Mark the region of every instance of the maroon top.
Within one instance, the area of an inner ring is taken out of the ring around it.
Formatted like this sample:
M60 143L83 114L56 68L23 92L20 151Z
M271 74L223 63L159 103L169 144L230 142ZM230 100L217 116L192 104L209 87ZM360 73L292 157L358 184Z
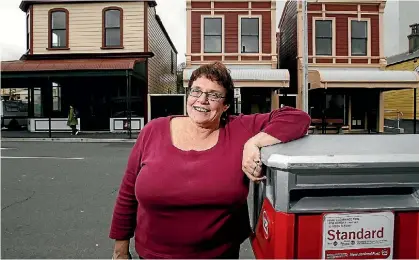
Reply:
M230 117L225 127L220 128L219 139L215 146L206 151L184 151L177 148L172 144L170 130L170 117L159 118L151 121L141 131L130 155L126 171L121 184L115 207L109 236L113 239L128 240L135 234L135 249L142 258L213 258L219 256L232 246L243 242L250 234L250 228L247 201L250 182L242 170L242 160L243 146L248 139L262 131L284 142L300 138L307 133L311 117L301 111L287 106L270 113L234 116Z

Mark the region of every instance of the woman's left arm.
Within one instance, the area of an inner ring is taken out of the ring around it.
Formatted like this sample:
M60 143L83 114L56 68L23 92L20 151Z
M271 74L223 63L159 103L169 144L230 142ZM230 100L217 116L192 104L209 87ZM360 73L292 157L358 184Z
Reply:
M246 175L253 181L258 181L262 179L261 174L260 148L280 143L283 143L298 139L306 135L308 131L311 121L310 115L300 110L290 107L284 107L273 111L271 113L250 115L241 117L241 121L253 136L248 140L244 146L242 168Z

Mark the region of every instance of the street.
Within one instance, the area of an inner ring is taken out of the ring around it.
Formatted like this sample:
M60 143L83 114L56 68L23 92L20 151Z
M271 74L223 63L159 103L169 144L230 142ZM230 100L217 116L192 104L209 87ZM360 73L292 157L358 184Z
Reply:
M112 212L117 192L130 150L134 143L73 143L51 142L2 142L1 146L2 216L2 258L55 258L60 259L89 258L111 259L113 242L108 235ZM242 246L240 258L254 258L250 245L247 240ZM138 257L133 249L133 239L131 242L134 259Z

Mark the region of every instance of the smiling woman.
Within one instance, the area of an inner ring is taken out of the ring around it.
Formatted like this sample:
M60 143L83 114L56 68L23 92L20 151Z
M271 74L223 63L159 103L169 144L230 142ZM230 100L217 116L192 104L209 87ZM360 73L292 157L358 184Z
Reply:
M258 182L264 179L261 171L260 148L281 142L287 142L300 138L307 133L310 122L309 114L293 108L286 107L264 114L231 116L227 112L233 101L234 85L228 70L221 62L201 66L193 72L188 85L187 116L174 116L159 118L149 122L141 132L128 160L128 164L121 185L114 210L110 233L110 238L115 239L114 259L130 257L129 248L129 240L135 233L135 248L141 258L238 258L240 245L250 234L250 228L247 203L249 180Z

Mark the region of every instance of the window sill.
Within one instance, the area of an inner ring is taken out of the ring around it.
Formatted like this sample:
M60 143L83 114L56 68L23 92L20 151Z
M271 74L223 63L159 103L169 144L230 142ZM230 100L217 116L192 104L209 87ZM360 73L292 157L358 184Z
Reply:
M58 50L56 51L63 50L70 50L70 48L66 47L62 47L58 48L46 48L46 50L54 51Z
M110 49L124 49L124 46L119 46L105 47L102 46L101 49L109 50Z

